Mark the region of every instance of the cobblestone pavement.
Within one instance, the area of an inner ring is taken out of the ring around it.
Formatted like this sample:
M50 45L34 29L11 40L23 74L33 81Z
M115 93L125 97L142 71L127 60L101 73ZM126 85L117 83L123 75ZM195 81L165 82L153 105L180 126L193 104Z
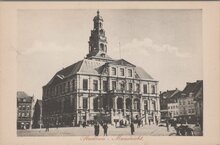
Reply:
M57 128L59 129L54 128L50 128L49 131L50 132L45 132L45 129L40 129L22 130L18 130L17 133L18 136L93 136L94 134L94 128L92 127L88 127L84 128L80 127L67 127L65 128ZM135 125L135 130L134 135L139 136L166 136L175 135L175 131L173 127L170 127L169 133L166 127L161 127L154 125L147 126L149 125L147 125L139 128L138 129ZM131 135L130 131L130 127L124 128L116 128L113 126L109 125L108 132L108 136L112 136ZM99 136L103 136L103 129L100 125L100 131Z

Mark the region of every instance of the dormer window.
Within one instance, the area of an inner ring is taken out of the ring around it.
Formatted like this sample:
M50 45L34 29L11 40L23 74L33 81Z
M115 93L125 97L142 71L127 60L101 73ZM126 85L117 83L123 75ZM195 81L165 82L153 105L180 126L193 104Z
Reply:
M132 77L132 69L128 69L128 77Z
M120 76L124 76L124 68L120 68Z

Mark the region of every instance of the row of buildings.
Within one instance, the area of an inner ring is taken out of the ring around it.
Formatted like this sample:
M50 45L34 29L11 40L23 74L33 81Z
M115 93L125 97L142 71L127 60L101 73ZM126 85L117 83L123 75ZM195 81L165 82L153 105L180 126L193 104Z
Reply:
M198 81L189 83L190 82L187 83L185 88L181 91L177 89L173 90L168 90L162 93L160 93L160 109L159 111L161 115L160 117L163 119L172 118L170 119L175 118L181 121L186 121L189 123L200 123L202 127L203 113L203 81L199 80ZM30 96L25 93L26 92L20 91L18 92L17 93L17 128L20 129L37 128L41 128L43 124L42 107L42 100L37 99L35 103L34 98L34 96ZM149 123L150 118L148 115L148 119L147 123ZM102 115L102 119L108 119L103 116ZM62 119L57 121L61 123ZM99 112L100 116L103 112ZM118 106L119 108L122 106ZM63 125L65 124L61 124L59 125ZM160 119L159 117L158 122ZM94 118L97 119L99 118Z
M190 82L187 82L185 88L181 91L177 89L173 90L168 90L160 94L160 105L161 111L160 109L161 114L161 118L176 118L179 120L184 120L188 122L188 123L193 122L191 123L199 122L201 123L203 119L203 81L201 80L197 80L199 81L188 83Z

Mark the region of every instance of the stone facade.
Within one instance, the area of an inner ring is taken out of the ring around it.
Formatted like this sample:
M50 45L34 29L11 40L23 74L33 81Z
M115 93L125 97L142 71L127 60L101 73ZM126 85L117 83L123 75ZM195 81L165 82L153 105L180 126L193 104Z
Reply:
M184 89L181 94L181 96L178 100L179 104L179 117L186 120L190 122L196 122L197 120L198 110L198 106L197 106L199 102L195 99L198 96L202 96L203 94L203 81L198 80L198 81L190 83L187 83L185 88ZM202 115L201 110L202 108L199 109L199 115L201 112L201 117ZM201 103L200 103L201 105L203 104Z
M33 108L34 97L32 96L27 95L26 93L22 91L18 91L17 94L17 129L31 129L32 125Z
M138 67L123 59L115 60L107 55L107 40L103 26L103 19L100 15L98 10L97 15L93 18L94 26L89 41L89 53L86 58L57 72L54 76L43 88L43 121L49 121L52 126L57 122L63 126L75 126L80 124L85 121L89 124L95 121L105 121L111 123L123 120L129 123L132 121L143 120L147 125L149 121L154 122L161 117L159 111L160 109L158 91L158 81L154 79L146 72L142 68Z

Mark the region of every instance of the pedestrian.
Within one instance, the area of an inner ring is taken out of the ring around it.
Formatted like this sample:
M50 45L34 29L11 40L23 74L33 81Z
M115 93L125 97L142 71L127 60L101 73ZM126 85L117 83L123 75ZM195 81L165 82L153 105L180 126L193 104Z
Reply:
M167 132L169 132L169 120L166 121Z
M104 136L108 136L107 135L108 126L107 123L104 123L103 128L104 132Z
M135 131L133 121L130 125L131 131L131 135L133 135Z
M138 120L137 127L138 129L140 126L141 122L142 121Z
M84 121L83 124L83 128L86 128L86 121Z
M59 123L60 122L56 121L56 127L58 130Z
M46 125L46 133L48 131L49 133L49 122L47 120Z
M94 126L95 134L95 136L98 136L99 134L99 124L97 122Z

